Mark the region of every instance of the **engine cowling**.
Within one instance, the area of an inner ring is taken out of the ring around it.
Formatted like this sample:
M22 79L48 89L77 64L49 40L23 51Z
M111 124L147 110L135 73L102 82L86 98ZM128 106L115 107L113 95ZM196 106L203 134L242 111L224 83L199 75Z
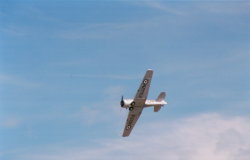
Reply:
M132 104L133 100L127 99L123 99L123 96L120 102L120 106L124 108L128 108L131 107L131 102Z

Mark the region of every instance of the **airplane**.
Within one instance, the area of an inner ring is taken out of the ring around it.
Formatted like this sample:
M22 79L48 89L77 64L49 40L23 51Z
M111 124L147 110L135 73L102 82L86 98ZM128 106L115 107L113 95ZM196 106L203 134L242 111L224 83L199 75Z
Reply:
M145 74L145 75L135 96L134 99L124 99L122 95L122 97L120 103L121 107L124 108L129 109L129 111L127 119L123 133L122 137L128 137L130 134L140 116L142 112L145 107L154 107L154 112L158 112L167 102L165 100L166 94L165 92L161 92L156 100L148 100L147 98L150 86L151 81L153 74L153 70L149 69L148 69Z

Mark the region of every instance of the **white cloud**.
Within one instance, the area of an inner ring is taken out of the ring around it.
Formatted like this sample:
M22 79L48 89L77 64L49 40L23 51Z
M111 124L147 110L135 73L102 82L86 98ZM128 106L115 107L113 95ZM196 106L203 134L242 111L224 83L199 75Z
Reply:
M87 146L75 148L61 147L50 148L48 153L42 152L38 152L30 154L26 153L21 154L17 159L22 159L29 160L33 159L40 160L69 160L67 159L76 160L102 160L117 159L121 160L136 159L142 159L146 160L150 159L161 160L222 160L246 160L250 159L250 139L249 135L250 131L250 119L245 117L226 117L216 114L206 114L182 119L172 122L153 122L150 124L146 124L136 127L136 131L133 132L131 136L127 138L111 139L107 139L99 143L99 146L87 148Z

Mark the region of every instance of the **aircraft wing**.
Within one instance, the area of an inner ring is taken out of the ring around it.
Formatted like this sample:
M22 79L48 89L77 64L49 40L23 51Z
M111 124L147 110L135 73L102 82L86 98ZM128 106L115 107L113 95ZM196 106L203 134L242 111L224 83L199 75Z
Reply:
M140 116L142 112L143 108L144 107L138 107L134 106L136 107L131 111L129 111L128 116L124 130L123 135L123 137L125 137L129 136L132 130Z
M151 81L153 74L153 70L147 70L147 71L142 81L133 101L133 108L130 112L129 110L128 116L124 130L123 135L123 137L129 136L132 130L140 116L144 107L146 99L147 99L149 89Z
M134 99L136 100L137 99L147 99L149 89L151 81L153 74L153 70L147 70L147 71L144 77L138 90L137 91L137 92Z

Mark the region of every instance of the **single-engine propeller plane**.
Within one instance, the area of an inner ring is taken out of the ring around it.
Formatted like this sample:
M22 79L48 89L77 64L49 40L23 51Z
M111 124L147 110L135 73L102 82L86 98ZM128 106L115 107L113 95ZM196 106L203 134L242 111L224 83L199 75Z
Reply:
M156 100L148 100L147 98L151 81L153 74L153 70L149 69L150 70L147 70L139 88L134 98L135 99L124 99L123 96L122 96L120 104L123 108L129 109L129 111L128 115L123 134L123 137L125 137L129 136L132 130L140 116L142 112L145 107L154 107L154 112L158 112L161 108L163 106L168 103L164 100L167 94L165 92L161 92Z

